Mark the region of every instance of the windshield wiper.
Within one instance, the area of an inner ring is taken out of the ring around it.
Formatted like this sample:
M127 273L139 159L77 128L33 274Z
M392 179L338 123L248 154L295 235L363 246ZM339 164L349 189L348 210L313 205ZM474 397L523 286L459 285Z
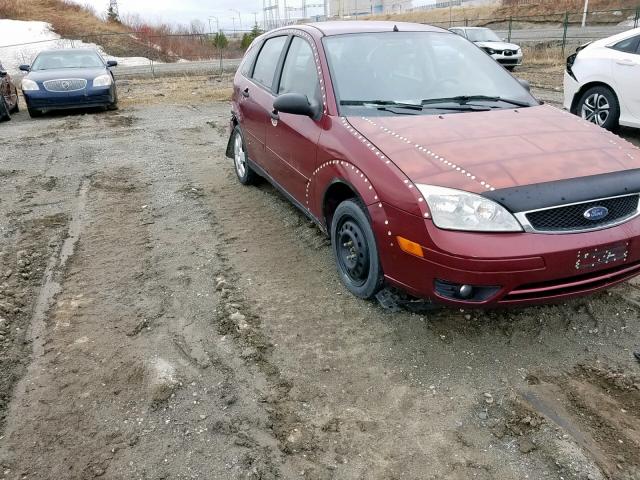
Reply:
M339 105L348 106L363 106L370 105L375 107L379 110L386 111L392 111L391 108L402 108L411 110L422 111L426 109L457 111L486 111L491 109L482 106L468 105L461 103L455 106L426 106L423 102L423 104L404 103L386 100L342 100Z
M398 102L387 100L341 100L339 105L348 106L361 106L370 105L378 107L394 107L405 108L415 110L423 110L422 106L419 104L413 104Z
M460 96L438 98L426 99L421 102L422 105L446 103L456 103L460 105L466 105L468 102L476 100L481 101L498 102L502 102L522 107L527 107L531 106L529 103L511 99L504 98L497 96L475 95L464 95Z

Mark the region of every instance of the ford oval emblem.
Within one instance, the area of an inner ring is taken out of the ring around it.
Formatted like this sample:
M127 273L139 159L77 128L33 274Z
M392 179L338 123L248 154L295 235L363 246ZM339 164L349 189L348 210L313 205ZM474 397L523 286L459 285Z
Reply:
M583 214L585 218L592 221L596 221L604 219L609 213L609 211L606 207L602 206L596 206L586 210Z

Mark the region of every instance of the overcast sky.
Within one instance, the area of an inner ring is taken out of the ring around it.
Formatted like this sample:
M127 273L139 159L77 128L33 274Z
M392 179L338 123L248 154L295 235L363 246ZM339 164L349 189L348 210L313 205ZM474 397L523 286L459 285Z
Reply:
M238 13L229 9L240 10L243 29L248 29L254 24L254 17L253 12L258 12L262 9L262 0L118 0L119 9L121 14L130 13L136 13L150 21L174 22L186 24L197 18L207 24L209 16L217 16L220 21L220 27L231 29L233 25L232 17L235 17L236 28L238 28ZM99 13L106 12L110 0L73 0L78 3L92 5ZM214 29L216 20L211 19ZM262 21L260 12L257 20Z

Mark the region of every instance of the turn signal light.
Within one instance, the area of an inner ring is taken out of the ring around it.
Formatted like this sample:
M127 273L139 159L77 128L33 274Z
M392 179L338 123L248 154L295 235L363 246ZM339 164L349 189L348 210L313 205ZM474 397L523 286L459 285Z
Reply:
M403 237L397 236L397 241L399 246L401 250L412 255L420 257L425 257L421 246L418 244Z

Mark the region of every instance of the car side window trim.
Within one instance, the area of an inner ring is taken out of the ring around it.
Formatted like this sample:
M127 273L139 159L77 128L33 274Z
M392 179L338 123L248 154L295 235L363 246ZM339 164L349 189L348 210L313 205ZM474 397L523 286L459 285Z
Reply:
M279 93L280 86L282 81L282 77L284 70L285 63L289 55L290 50L293 43L294 38L298 38L307 44L313 52L313 47L308 40L301 35L292 34L286 46L285 51L286 49L285 56L281 60L283 61L279 66L279 70L277 76L277 80L274 86L274 91L277 97ZM316 75L318 82L320 82L320 78L319 74ZM316 99L313 99L321 102L321 99Z
M284 64L290 48L293 39L293 35L289 34L281 53L276 69L273 82L271 88L272 93L276 96L278 96L278 90L281 79Z

